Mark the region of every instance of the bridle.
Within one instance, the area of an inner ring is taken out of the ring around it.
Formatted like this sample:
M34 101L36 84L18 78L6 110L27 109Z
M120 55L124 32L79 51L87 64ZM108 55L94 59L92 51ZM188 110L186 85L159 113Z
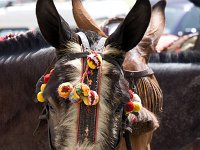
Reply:
M84 139L85 138L89 138L94 144L96 139L94 138L96 133L95 128L93 135L88 135L88 137L84 137L82 131L85 131L85 127L91 126L95 126L96 128L96 120L98 113L98 106L93 107L93 109L89 111L93 111L95 115L89 115L83 110L87 110L86 107L88 107L83 105L85 104L80 104L80 110L78 110L82 113L79 113L79 123L84 122L84 125L79 125L79 127L77 133L77 142ZM122 76L124 76L128 79L130 79L142 77L147 76L153 74L153 72L150 68L146 70L137 72L124 70L124 72L118 63L113 58L106 56L103 55L102 51L103 51L106 38L101 38L98 43L95 49L99 54L101 54L102 58L110 63L111 63L117 67L120 71ZM119 137L118 141L116 141L115 145L115 149L119 149L119 142L122 136L124 136L126 143L127 150L132 150L131 137L131 132L132 132L129 126L127 126L127 117L124 113L124 105L120 105L116 110L117 111L113 114L119 113L122 117L122 126L119 132ZM80 58L84 61L82 61L83 69L85 68L85 63L84 59L90 52L90 46L88 40L86 36L83 32L80 32L76 34L78 34L81 40L82 44L83 52L79 53L76 53L65 56L67 60L73 60L79 58ZM38 125L35 130L34 133L35 134L43 120L46 120L48 125L48 136L49 146L50 150L55 150L55 149L52 143L51 137L52 137L49 124L49 107L48 102L44 102L44 109L43 107L42 113L39 117L39 121ZM87 118L93 118L93 120L91 124L86 123L82 120L80 120L80 114L88 115ZM100 84L98 80L98 76L100 76L101 72L97 71L95 78L91 80L93 80L98 83L97 86L93 86L94 90L98 90L98 84ZM39 82L43 79L42 78L37 81ZM51 69L47 69L49 70L45 72L47 72ZM132 86L129 88L133 88Z

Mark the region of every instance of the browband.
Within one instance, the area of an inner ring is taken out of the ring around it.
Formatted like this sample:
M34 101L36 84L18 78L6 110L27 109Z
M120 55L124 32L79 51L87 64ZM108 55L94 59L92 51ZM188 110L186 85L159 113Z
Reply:
M71 54L67 56L65 56L68 60L72 60L77 58L88 57L86 56L90 54L90 46L88 40L86 36L83 32L79 32L75 34L78 34L81 40L83 48L84 48L84 52ZM124 76L124 74L118 62L113 59L114 58L107 56L109 55L103 55L102 50L104 47L106 40L105 36L104 38L103 36L99 41L97 45L94 50L101 55L102 59L105 60L110 63L116 66L120 71L123 76Z
M78 34L81 40L83 46L85 50L88 50L86 51L90 50L90 46L88 40L86 36L83 32L79 32L75 34ZM94 50L97 51L101 51L104 47L104 46L106 39L105 37L102 37L99 41L97 45Z

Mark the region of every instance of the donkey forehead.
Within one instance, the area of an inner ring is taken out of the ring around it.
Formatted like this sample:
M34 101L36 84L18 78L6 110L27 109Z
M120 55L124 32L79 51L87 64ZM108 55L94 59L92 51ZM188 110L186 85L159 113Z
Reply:
M96 50L97 47L99 42L100 41L102 37L100 36L96 33L92 31L84 31L82 32L83 31L75 33L78 35L80 42L83 46L87 46L88 48L92 50ZM105 41L102 43L104 46Z

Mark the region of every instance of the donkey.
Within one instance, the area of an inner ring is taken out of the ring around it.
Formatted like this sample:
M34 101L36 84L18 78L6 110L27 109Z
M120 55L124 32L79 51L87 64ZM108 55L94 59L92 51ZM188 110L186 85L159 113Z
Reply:
M187 61L184 63L180 63L178 58L175 62L175 57L173 63L169 62L162 63L151 63L150 65L152 69L153 69L163 91L164 96L163 113L158 114L161 120L160 127L154 135L151 145L153 150L176 150L189 149L198 150L200 147L193 148L190 145L195 141L199 143L200 131L200 113L199 109L200 103L200 67L199 62L195 63L191 63ZM194 58L195 60L197 58L191 55L190 59Z
M130 101L129 90L129 85L127 81L124 77L122 66L126 52L135 47L141 40L148 26L151 15L151 6L148 0L138 0L134 6L130 11L123 22L119 26L115 32L106 39L101 36L105 35L99 32L85 31L75 33L58 13L52 0L48 1L44 0L38 0L36 7L37 20L42 34L49 44L56 48L57 61L53 67L53 71L47 70L44 79L45 80L46 75L50 76L46 82L45 88L41 88L42 95L38 95L38 100L45 102L45 109L48 113L47 117L48 121L48 128L50 148L53 149L88 149L118 149L121 140L124 124L122 123L126 118L123 114L124 106ZM83 89L89 89L94 94L88 93L91 98L85 98L84 94L88 90L76 93L79 86ZM100 64L99 69L91 70L91 66L95 66L94 63ZM37 85L38 86L42 85L43 78L40 79ZM95 55L97 59L94 60L91 57ZM85 57L87 57L87 64L85 61ZM91 85L90 89L86 85ZM69 89L71 93L67 93ZM100 61L102 57L103 61ZM93 60L93 63L89 60ZM129 144L127 147L131 147Z
M0 144L1 150L23 150L32 149L43 150L48 149L47 134L46 126L41 126L41 130L36 135L38 136L33 136L33 134L38 122L38 117L42 109L42 105L36 104L33 100L35 97L35 85L37 82L39 77L43 75L46 69L56 57L54 48L49 48L49 44L47 44L42 37L38 31L34 32L29 32L8 40L0 42L0 84L0 123L0 135L1 133ZM39 50L38 48L44 48Z
M134 85L135 90L142 99L143 105L147 112L144 116L140 113L140 118L146 118L146 120L152 120L154 126L149 130L145 130L141 124L137 124L141 126L141 128L136 128L137 123L133 124L133 129L135 128L140 131L138 134L133 134L138 132L133 130L132 139L133 147L137 150L150 149L150 144L152 137L153 133L159 126L158 120L154 114L157 114L162 111L163 100L163 96L162 91L157 81L153 72L148 65L148 61L151 54L155 53L157 43L163 32L165 23L165 17L164 12L166 4L166 1L160 1L153 6L151 20L147 30L143 38L137 46L131 50L126 54L125 59L123 63L123 69L125 73L125 76L131 86Z
M200 115L199 110L200 100L199 102L200 96L199 92L200 90L200 53L198 49L194 51L190 50L189 51L177 52L179 53L171 52L163 52L159 54L152 55L150 61L151 62L150 66L154 71L156 75L161 87L164 94L164 109L163 113L159 114L159 118L161 119L160 127L154 136L154 138L151 145L154 150L160 150L162 147L162 150L183 150L190 149L197 150L199 149L200 125Z

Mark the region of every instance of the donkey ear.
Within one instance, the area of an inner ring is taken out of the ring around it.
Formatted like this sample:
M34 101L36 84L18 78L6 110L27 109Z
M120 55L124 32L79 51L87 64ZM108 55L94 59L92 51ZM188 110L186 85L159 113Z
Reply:
M73 33L69 26L59 14L53 2L53 0L38 0L36 6L36 14L38 23L42 34L48 43L55 47L56 48L63 48L67 41L71 40L73 35Z
M119 46L122 50L127 52L138 44L142 38L149 24L151 16L151 6L149 0L137 0L134 6L130 11L124 20L118 27L115 31L115 32L111 34L108 38L106 42L106 45L110 44L113 45Z
M165 13L166 1L164 0L162 0L160 1L153 6L153 8L150 24L148 28L146 33L144 34L151 38L152 44L154 49L157 44L160 38L163 33L165 25Z

